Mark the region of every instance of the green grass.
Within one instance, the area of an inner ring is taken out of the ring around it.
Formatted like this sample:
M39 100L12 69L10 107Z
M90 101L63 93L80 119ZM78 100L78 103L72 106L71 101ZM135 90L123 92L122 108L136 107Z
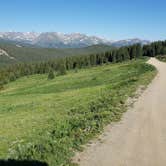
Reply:
M119 120L122 114L126 109L124 103L128 96L132 96L139 85L147 85L155 75L156 71L151 65L145 64L145 60L139 60L122 63L106 65L73 71L69 71L67 75L55 77L53 80L47 80L47 75L35 75L19 79L6 85L4 90L0 92L0 158L3 159L9 158L22 159L32 159L46 161L50 166L61 165L68 165L74 149L80 149L80 145L84 144L98 133L102 131L103 126L113 121Z

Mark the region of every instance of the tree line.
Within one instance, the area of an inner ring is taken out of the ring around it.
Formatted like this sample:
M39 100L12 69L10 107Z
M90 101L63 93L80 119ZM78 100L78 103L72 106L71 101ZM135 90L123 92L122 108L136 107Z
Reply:
M143 55L143 56L156 57L154 56L162 55L166 55L166 41L156 41L158 42L154 42L148 45L144 45L143 48L143 52L144 50Z
M157 41L159 42L155 42L148 45L141 46L141 44L135 44L131 46L127 46L119 48L116 48L106 52L102 53L94 54L83 56L74 56L58 58L44 62L28 63L17 64L6 67L2 69L0 69L0 89L2 89L4 84L5 84L11 81L14 81L19 78L25 76L36 74L42 74L49 73L50 77L50 78L54 78L53 73L54 72L58 73L57 74L57 75L61 75L66 73L66 70L79 69L81 68L93 66L100 65L107 63L116 63L134 59L140 58L143 56L151 56L162 55L166 54L166 41Z

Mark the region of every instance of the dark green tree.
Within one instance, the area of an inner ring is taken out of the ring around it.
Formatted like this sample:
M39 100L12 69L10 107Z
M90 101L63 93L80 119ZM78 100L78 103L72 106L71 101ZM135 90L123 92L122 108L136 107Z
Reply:
M64 60L60 60L58 66L58 70L57 75L65 75L66 73L66 66L64 62Z
M55 77L53 69L50 69L48 75L48 79L50 80L55 78Z

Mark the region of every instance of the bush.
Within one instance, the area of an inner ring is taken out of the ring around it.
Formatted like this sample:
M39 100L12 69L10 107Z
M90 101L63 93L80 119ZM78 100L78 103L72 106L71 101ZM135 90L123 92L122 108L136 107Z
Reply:
M57 75L65 75L66 73L66 68L64 64L62 62L61 65L60 63L58 67L58 71Z
M9 78L10 81L15 81L16 79L16 77L14 73L10 73Z
M0 84L0 90L3 90L3 85Z
M49 80L56 78L55 77L53 69L52 68L49 72L48 77Z

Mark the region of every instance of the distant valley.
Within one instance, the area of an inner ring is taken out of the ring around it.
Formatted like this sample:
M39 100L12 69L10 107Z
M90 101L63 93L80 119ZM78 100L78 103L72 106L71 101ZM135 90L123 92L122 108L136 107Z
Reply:
M35 62L46 61L60 57L78 55L85 56L90 54L94 54L101 53L103 52L112 50L113 47L112 46L104 45L95 45L82 48L44 48L36 47L22 46L19 44L7 42L0 42L0 66L3 66L8 64L23 63L28 63Z

